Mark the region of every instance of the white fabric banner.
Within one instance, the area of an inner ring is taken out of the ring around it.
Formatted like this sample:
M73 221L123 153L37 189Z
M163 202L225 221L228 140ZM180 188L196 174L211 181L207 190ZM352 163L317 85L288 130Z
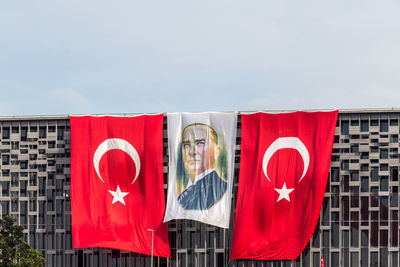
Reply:
M167 207L164 222L174 219L190 219L225 228L229 228L234 162L234 154L237 124L237 112L227 113L167 113L168 125L169 176Z

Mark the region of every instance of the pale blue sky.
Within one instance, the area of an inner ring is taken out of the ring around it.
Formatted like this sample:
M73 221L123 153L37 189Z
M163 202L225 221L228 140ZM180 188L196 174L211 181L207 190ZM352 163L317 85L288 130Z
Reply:
M52 0L48 1L5 1L0 8L0 116L19 115L42 115L162 112L299 109L332 108L400 108L400 4L399 0L377 1L364 0L306 1L132 1L64 1Z

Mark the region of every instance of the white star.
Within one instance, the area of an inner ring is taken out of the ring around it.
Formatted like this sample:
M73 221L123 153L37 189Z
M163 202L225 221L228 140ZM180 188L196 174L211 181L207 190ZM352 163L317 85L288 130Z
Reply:
M114 196L112 203L113 204L119 201L120 202L124 205L125 205L124 197L130 193L128 192L121 192L119 185L117 185L117 187L116 191L107 190L113 195L113 198Z
M279 193L279 197L277 201L278 202L283 199L285 199L289 201L290 203L290 199L289 194L295 189L293 188L294 189L289 189L287 188L285 183L284 182L282 189L273 188Z

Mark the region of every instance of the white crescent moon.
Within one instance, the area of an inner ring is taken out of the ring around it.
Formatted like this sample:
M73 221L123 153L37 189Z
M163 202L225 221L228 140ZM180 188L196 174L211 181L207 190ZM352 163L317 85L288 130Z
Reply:
M140 171L140 158L136 150L130 143L123 139L115 138L104 140L97 148L93 158L94 167L98 176L103 183L104 183L104 181L101 176L99 170L99 164L102 157L105 153L109 151L114 149L118 149L123 151L129 155L132 159L135 165L136 169L136 173L134 178L131 184L133 184L137 178Z
M310 157L308 151L306 147L301 141L299 138L295 137L280 137L275 140L268 148L265 153L263 159L263 170L265 175L269 181L271 181L267 173L267 168L269 161L275 152L281 149L288 148L296 149L300 154L303 160L304 164L304 169L301 177L299 181L297 182L300 182L304 177L308 169L310 161Z

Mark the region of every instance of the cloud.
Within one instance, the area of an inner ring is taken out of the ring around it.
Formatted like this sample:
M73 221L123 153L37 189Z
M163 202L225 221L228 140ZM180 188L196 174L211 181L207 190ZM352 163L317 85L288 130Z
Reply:
M296 109L341 107L398 106L398 94L395 89L400 87L399 65L400 29L399 2L394 0L382 2L366 0L361 6L359 0L326 2L310 1L305 3L292 1L212 1L193 2L171 1L122 1L112 6L106 1L71 1L67 3L45 0L45 6L26 1L24 10L11 0L0 9L0 86L10 91L3 96L2 102L11 104L16 114L38 112L49 114L94 112L99 113L177 111L235 110L240 109ZM18 84L29 86L23 89ZM1 83L2 78L10 82Z
M7 114L12 114L13 112L13 108L11 104L9 103L0 102L0 116L9 115Z
M54 90L49 93L49 102L53 105L60 105L60 110L68 114L73 113L83 113L90 112L93 108L92 103L82 94L77 91L70 88L65 88L63 89L58 89Z

